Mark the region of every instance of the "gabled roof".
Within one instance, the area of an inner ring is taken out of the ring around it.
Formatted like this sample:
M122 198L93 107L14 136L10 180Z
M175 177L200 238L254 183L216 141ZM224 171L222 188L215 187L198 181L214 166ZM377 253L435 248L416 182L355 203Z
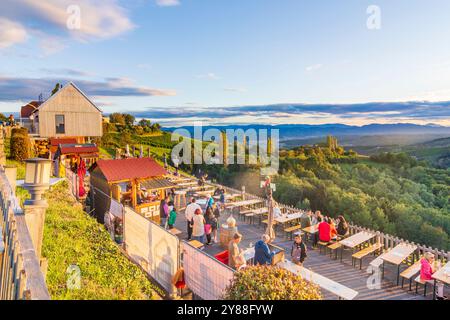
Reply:
M37 101L32 101L27 104L21 107L20 116L22 118L29 118L34 111L40 107L41 102Z
M99 152L99 151L98 147L94 144L60 144L59 147L61 154L80 154L91 153L95 153Z
M74 138L50 138L50 142L51 146L58 146L61 144L77 144L77 140Z
M109 182L139 179L147 179L157 177L161 177L167 174L166 170L153 159L151 158L130 158L126 159L106 160L99 160L91 167L90 172L96 168L97 168L101 171L107 180Z
M76 89L87 101L101 113L103 112L85 95L73 82L69 82L60 89L53 95L44 102L38 107L38 111L44 107L50 101L56 96L60 94L62 92L67 88L71 86L72 87Z

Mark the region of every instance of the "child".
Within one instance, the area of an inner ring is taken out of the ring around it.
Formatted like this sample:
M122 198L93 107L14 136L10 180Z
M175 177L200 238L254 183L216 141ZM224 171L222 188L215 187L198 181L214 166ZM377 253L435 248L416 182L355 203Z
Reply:
M174 206L172 206L172 210L170 212L168 222L168 229L173 229L176 219L177 214Z
M291 249L291 255L292 261L296 264L301 266L306 258L307 256L307 250L306 246L303 242L301 237L299 234L295 234L294 242Z

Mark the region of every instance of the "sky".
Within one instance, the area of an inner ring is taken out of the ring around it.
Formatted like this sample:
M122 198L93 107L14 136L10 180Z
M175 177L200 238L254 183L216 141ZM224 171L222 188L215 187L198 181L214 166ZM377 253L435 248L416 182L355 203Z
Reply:
M142 0L1 0L0 5L0 113L18 112L21 105L38 98L40 93L47 97L56 82L65 83L71 80L90 97L105 113L128 112L166 124L179 125L201 120L209 124L242 123L305 123L309 124L338 123L361 125L372 123L432 123L450 126L450 18L450 0Z

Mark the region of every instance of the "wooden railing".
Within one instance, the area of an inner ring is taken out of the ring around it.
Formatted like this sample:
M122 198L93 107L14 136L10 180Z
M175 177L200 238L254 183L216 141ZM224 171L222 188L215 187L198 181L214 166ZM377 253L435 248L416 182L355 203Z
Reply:
M23 299L42 300L49 300L50 298L46 285L45 280L40 268L40 264L33 245L27 226L23 211L18 202L2 169L0 167L0 205L1 209L0 220L0 300L19 300Z

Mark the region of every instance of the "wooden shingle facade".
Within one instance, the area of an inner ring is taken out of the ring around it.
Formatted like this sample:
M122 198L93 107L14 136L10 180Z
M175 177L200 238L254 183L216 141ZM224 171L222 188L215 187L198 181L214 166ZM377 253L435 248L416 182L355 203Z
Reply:
M39 107L28 117L29 129L30 133L34 134L41 138L83 137L102 137L102 112L80 89L70 82L47 100L39 105Z

